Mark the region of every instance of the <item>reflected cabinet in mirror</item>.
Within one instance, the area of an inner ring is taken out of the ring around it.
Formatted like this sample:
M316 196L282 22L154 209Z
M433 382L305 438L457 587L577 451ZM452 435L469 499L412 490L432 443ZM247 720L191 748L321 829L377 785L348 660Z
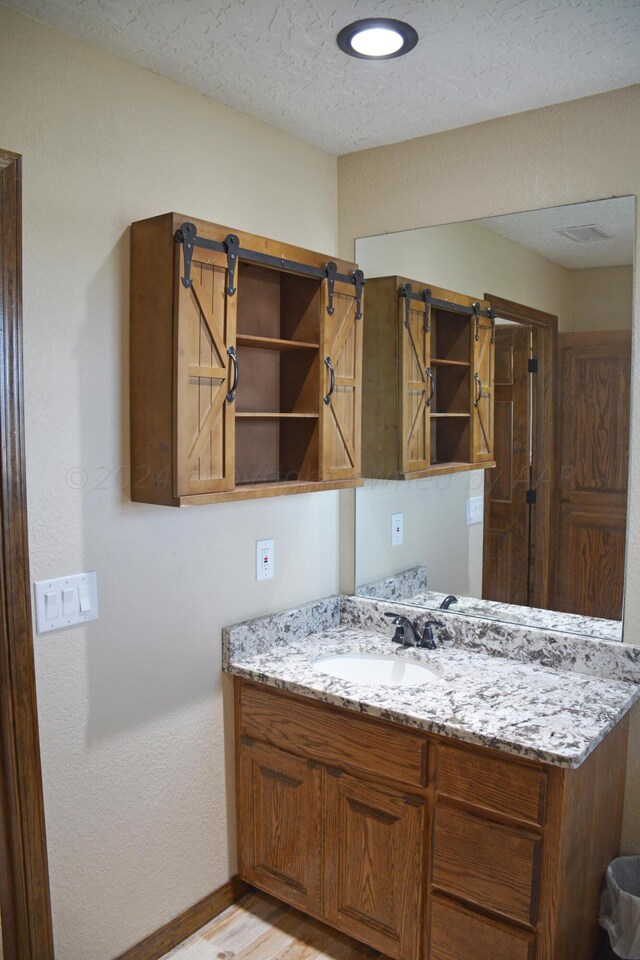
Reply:
M624 197L364 238L356 242L356 258L368 278L363 370L363 487L356 491L356 593L437 609L621 641L626 539L635 199Z

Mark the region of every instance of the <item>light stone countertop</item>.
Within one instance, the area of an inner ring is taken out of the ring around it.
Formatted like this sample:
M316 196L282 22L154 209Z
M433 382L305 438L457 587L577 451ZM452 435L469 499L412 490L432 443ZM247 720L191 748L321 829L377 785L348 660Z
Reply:
M599 678L447 645L434 651L402 647L391 642L391 629L386 635L366 627L340 622L339 598L330 598L325 608L322 601L291 612L237 625L224 630L224 664L228 673L355 711L523 757L565 767L579 766L640 696L640 688L632 683ZM320 657L352 651L390 654L421 662L437 669L438 679L418 687L362 685L317 672L311 665Z

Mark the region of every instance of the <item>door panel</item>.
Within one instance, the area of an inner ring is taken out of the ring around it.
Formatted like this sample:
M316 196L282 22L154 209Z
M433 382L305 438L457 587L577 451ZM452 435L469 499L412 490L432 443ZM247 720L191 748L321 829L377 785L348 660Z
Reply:
M471 405L472 461L476 463L493 460L494 402L493 377L494 373L494 361L493 324L488 317L480 317L471 321L471 349L473 376Z
M239 872L243 879L302 909L320 915L322 907L321 876L322 850L322 776L319 767L276 748L255 742L240 743L238 762L238 830Z
M631 332L621 332L561 334L560 339L561 379L560 434L560 506L555 605L556 609L588 616L621 619L624 583L630 402Z
M347 933L400 960L420 960L420 920L422 897L422 867L425 807L422 798L406 796L399 792L359 781L349 777L327 775L326 781L325 874L325 918Z
M191 272L191 284L188 289L177 279L179 293L177 342L176 396L177 400L176 445L177 455L175 496L181 496L230 490L234 485L234 418L235 404L227 401L229 370L232 360L228 353L229 348L235 349L237 295L229 298L226 293L227 275L226 256L207 251L207 262L199 261L195 252Z
M410 301L408 326L405 300L401 298L399 304L400 341L402 345L402 358L399 368L399 394L401 398L400 462L401 472L407 473L426 469L430 464L430 403L433 392L430 365L429 311L422 302Z
M494 447L495 469L485 472L485 517L482 595L484 599L508 603L527 605L529 601L529 539L530 507L526 502L526 491L530 485L530 399L528 361L530 354L530 328L525 326L497 326L495 333L495 422Z
M361 471L361 451L360 446L361 426L362 344L362 318L356 319L355 286L345 283L335 282L333 299L334 311L330 316L327 310L328 300L326 280L323 284L322 327L322 358L324 362L320 388L320 411L321 425L320 456L322 480L358 478ZM327 360L333 366L335 381L334 391L330 394L331 375Z

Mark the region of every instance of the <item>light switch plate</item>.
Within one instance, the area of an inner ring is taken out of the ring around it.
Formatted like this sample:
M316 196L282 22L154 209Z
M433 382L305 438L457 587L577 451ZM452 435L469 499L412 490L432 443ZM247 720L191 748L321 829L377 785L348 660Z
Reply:
M392 515L391 522L391 542L392 546L397 546L403 544L403 513L397 513Z
M484 514L484 496L469 497L466 502L466 525L469 526L483 522Z
M256 541L256 580L260 581L274 578L274 543L273 539Z
M96 572L93 571L34 583L34 596L37 634L43 634L98 619L97 579Z

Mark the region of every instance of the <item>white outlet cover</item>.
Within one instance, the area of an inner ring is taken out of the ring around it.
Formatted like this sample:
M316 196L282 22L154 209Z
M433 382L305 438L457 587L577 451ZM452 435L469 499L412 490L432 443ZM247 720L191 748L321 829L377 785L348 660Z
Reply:
M484 518L484 496L469 497L466 502L466 525L468 526L482 523Z
M274 578L274 539L268 539L262 540L256 542L256 580L260 581Z
M402 545L403 541L403 513L397 513L392 515L391 522L391 542L392 546Z

